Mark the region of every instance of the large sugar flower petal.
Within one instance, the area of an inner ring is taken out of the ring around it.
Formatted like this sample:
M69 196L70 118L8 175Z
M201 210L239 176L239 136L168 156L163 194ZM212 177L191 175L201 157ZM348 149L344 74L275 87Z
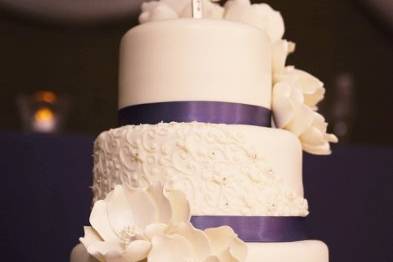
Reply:
M156 205L157 218L158 220L154 222L157 222L167 224L169 223L172 215L171 205L169 200L168 199L163 193L163 186L160 184L154 184L156 185L151 185L147 190L150 196L154 201Z
M284 128L286 126L291 122L294 117L296 113L296 109L300 103L301 105L304 99L302 93L298 90L294 88L287 83L281 82L275 85L273 89L272 104L273 112L275 112L274 117L275 125L280 128Z
M246 260L248 253L247 247L245 243L240 239L237 237L235 237L232 242L229 248L229 251L232 257L233 257L238 261L242 261Z
M329 142L333 143L337 143L339 141L335 135L327 133L327 124L323 116L315 112L314 113L314 118L313 125L307 130L302 134L300 138L302 142L304 150L309 153L320 155L321 154L330 154L330 147Z
M135 227L139 229L143 229L148 225L157 222L159 218L157 207L157 205L154 200L151 196L146 190L142 189L137 189L129 188L126 191L127 197L130 207L135 215L134 218Z
M130 229L135 227L135 217L139 215L132 210L131 205L128 194L126 193L124 188L120 186L116 186L114 190L109 194L107 196L105 200L106 206L106 215L108 218L109 225L112 231L119 237L121 236L123 230Z
M118 239L118 235L114 232L108 217L107 209L107 205L105 201L106 200L100 200L95 203L91 213L90 218L89 220L91 225L104 241L117 241Z
M189 259L195 257L195 254L192 245L185 237L178 235L172 235L168 236L157 236L152 239L152 248L148 256L148 261L151 262L185 262Z
M121 245L119 242L107 241L97 241L86 247L87 252L96 259L101 262L118 261L122 261L122 256L123 250Z
M171 206L172 214L171 223L174 224L191 221L190 220L191 216L190 211L190 207L185 195L183 192L176 190L167 190L165 194L167 195L165 196L169 199Z
M315 112L313 112L313 120L312 127L307 129L302 135L303 139L303 142L307 142L309 144L316 144L324 138L324 134L326 133L327 129L327 124L324 119L323 116Z
M84 229L84 237L81 237L80 240L85 246L88 246L98 241L103 241L96 231L91 227L89 226L85 226Z
M167 231L169 226L166 224L162 224L159 223L155 224L151 224L145 227L144 233L145 237L149 239L150 240L155 236L161 236L166 234L166 230Z
M299 104L294 110L294 113L293 118L284 128L291 131L293 133L297 136L301 136L308 128L310 128L314 120L313 118L314 116L314 111L307 106L303 104Z
M227 249L221 252L221 253L216 255L216 256L220 262L222 261L223 262L238 262L238 258L237 260L234 256L233 257L229 249Z
M210 241L213 254L219 258L220 258L220 261L228 261L224 260L229 258L234 259L229 261L244 261L247 255L247 248L244 242L239 239L236 234L230 227L226 226L222 226L222 227L206 229L205 232Z
M313 109L316 109L316 105L324 98L325 90L321 81L307 72L297 69L292 66L289 66L279 72L273 76L274 83L285 82L298 89L301 90L304 96L304 103Z
M173 227L172 226L171 233L173 234L180 235L186 238L192 245L195 254L195 258L197 261L201 261L205 258L208 257L211 252L210 246L209 244L209 240L206 234L201 230L197 229L192 226L190 222L186 223L181 223Z
M209 228L205 230L205 232L210 240L211 244L212 252L215 254L219 254L226 250L230 245L232 241L236 236L234 232L230 227L226 226L220 226L222 227L214 228Z
M89 253L93 256L99 261L101 262L104 261L104 256L97 250L96 250L95 246L97 242L103 242L103 241L95 230L91 227L84 227L84 237L82 237L79 239L85 248L86 249L91 251Z
M141 240L136 240L132 242L127 246L123 255L123 258L128 262L137 262L142 260L145 259L150 251L151 247L151 243L149 241Z
M85 233L83 238L80 238L80 242L84 245L85 251L100 262L115 261L115 259L121 259L122 249L121 243L114 241L103 241L94 229L90 227L85 227L84 229Z

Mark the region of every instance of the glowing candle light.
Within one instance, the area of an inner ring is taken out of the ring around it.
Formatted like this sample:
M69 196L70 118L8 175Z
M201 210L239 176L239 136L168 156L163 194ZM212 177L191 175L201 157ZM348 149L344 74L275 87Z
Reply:
M46 107L41 107L43 108L40 108L35 112L33 121L33 129L39 132L52 132L56 127L56 118L54 113L50 108Z

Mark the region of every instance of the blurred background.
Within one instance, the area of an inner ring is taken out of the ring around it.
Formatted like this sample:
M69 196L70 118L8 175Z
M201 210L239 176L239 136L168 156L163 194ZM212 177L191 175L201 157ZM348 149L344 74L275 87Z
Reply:
M4 184L0 196L3 201L0 230L2 257L3 261L68 261L68 255L82 233L82 225L87 225L91 202L89 188L91 181L93 139L99 132L117 126L117 95L118 49L121 36L136 24L141 0L0 0L0 175ZM393 212L390 207L393 199L393 62L393 0L266 0L272 7L281 11L286 23L286 39L296 42L296 52L291 55L288 62L317 76L326 84L327 96L320 108L329 121L330 127L341 139L341 143L334 147L334 154L328 157L304 156L304 183L311 210L309 221L313 237L325 241L330 247L331 262L365 261L393 262L392 242L393 228ZM58 133L58 136L48 136L41 133Z
M105 0L58 1L40 0L0 0L0 83L2 101L0 105L0 130L18 131L27 129L26 124L26 101L39 91L50 91L57 96L62 118L57 131L68 133L94 135L101 131L116 126L118 48L121 36L136 23L141 0L112 0L109 5ZM327 97L322 105L322 110L331 123L330 128L340 135L345 143L393 145L393 126L391 105L393 101L393 0L325 0L305 1L271 0L266 2L276 9L281 11L286 23L286 38L297 43L297 51L289 57L289 64L293 64L319 77L326 85Z

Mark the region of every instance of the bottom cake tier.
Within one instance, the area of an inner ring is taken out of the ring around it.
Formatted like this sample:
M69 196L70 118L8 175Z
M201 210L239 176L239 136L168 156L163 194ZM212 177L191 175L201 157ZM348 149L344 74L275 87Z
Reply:
M306 240L304 241L287 242L269 243L247 243L248 251L247 262L284 262L288 261L293 262L329 262L329 254L327 245L321 241L313 240Z
M323 242L315 240L306 240L304 241L272 243L247 243L248 249L248 254L246 262L283 262L287 261L296 262L328 262L329 258L328 247ZM83 245L79 244L72 250L70 262L98 262L89 255Z

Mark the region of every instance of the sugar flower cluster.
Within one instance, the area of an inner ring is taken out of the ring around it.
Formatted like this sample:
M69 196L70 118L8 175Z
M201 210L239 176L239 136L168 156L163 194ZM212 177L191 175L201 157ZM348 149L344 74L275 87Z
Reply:
M286 129L298 136L302 144L303 150L309 153L322 155L330 153L330 142L336 143L338 140L334 134L327 133L327 124L324 117L317 112L317 103L323 99L324 93L323 83L316 78L304 71L295 68L291 66L287 66L274 75L274 82L272 104L275 122L278 127Z
M284 24L280 13L274 10L268 4L256 4L252 5L249 0L233 0L227 1L223 7L216 3L218 1L208 0L202 0L203 14L204 18L217 19L225 19L250 24L264 30L272 42L274 42L282 37L284 33ZM158 20L163 20L192 17L192 0L160 0L156 1L146 2L142 4L142 12L139 18L140 23L145 23Z
M90 218L90 226L84 227L85 235L80 240L90 255L100 262L135 262L139 261L160 262L238 262L245 261L247 250L245 243L241 241L230 227L225 226L203 230L195 229L190 222L190 208L185 196L182 192L173 190L166 190L160 183L143 189L132 188L124 186L116 186L114 190L109 193L105 199L95 202Z

